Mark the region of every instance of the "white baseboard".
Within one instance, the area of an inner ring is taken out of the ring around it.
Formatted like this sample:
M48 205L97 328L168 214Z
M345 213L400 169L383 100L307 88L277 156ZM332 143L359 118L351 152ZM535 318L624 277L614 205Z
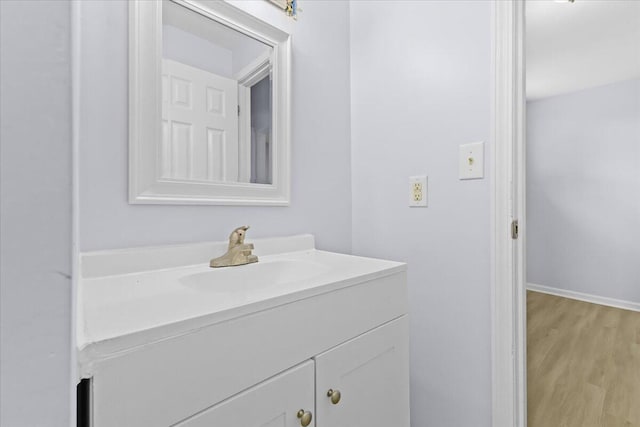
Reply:
M599 296L573 291L562 289L531 283L527 283L527 289L533 291L559 296L586 302L598 304L618 308L640 312L640 303Z

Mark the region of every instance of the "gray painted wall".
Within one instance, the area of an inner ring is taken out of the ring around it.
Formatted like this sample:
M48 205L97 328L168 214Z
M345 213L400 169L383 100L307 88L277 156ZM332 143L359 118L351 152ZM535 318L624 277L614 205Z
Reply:
M82 2L82 62L80 140L80 243L82 251L123 247L209 240L224 240L235 226L246 224L252 225L248 238L305 233L315 233L319 248L349 253L351 246L350 126L349 93L349 7L347 2L329 1L315 1L305 3L304 18L297 22L285 16L284 12L268 2L260 0L233 3L293 33L292 144L292 199L290 207L160 206L127 204L128 141L127 80L127 3L123 1L98 1Z
M70 5L68 1L44 2L0 1L0 198L0 425L10 427L70 426L71 382L71 212L72 188L70 54Z
M401 2L351 1L351 52L353 253L408 262L411 332L411 417L413 427L487 427L491 424L490 235L490 180L458 181L458 153L460 144L487 139L490 133L492 5L489 1ZM420 174L429 175L428 208L408 208L408 176Z
M640 80L634 80L527 103L527 194L528 236L527 245L528 281L537 284L595 295L640 303L640 177Z
M272 157L271 153L272 127L273 118L272 113L272 85L271 76L267 76L250 88L250 97L251 137L251 175L250 182L268 184L272 183L272 172L271 174Z

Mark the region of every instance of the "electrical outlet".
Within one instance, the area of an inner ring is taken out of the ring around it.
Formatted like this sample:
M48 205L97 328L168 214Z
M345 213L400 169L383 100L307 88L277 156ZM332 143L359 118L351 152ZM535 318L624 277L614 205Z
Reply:
M409 178L409 207L427 207L427 176L413 176Z
M413 200L414 202L418 202L422 201L423 195L423 190L422 183L418 182L414 182L412 187L413 195Z

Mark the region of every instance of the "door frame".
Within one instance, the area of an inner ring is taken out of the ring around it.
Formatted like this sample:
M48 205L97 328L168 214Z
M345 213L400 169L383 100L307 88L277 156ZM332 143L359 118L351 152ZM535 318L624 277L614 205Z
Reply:
M252 173L253 164L251 160L252 155L251 144L251 88L267 76L271 76L272 68L271 64L273 60L272 55L268 53L259 57L241 70L234 77L238 83L238 108L239 130L238 134L239 148L239 155L238 178L240 182L250 182ZM272 101L272 112L275 111L275 105Z
M492 168L493 190L492 337L492 427L525 427L527 422L526 371L526 290L525 286L526 268L526 206L525 191L526 187L525 116L525 57L524 53L525 21L525 0L494 0L494 38L493 43L494 69L494 112L493 134L494 144ZM518 236L513 240L511 229L513 220L518 220Z

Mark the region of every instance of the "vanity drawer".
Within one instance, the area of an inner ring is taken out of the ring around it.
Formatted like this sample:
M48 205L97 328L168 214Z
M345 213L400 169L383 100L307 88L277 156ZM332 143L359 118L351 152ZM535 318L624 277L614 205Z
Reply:
M399 272L391 275L294 302L207 327L185 335L150 344L96 363L93 367L93 409L94 427L170 426L219 402L369 330L407 313L406 272Z

